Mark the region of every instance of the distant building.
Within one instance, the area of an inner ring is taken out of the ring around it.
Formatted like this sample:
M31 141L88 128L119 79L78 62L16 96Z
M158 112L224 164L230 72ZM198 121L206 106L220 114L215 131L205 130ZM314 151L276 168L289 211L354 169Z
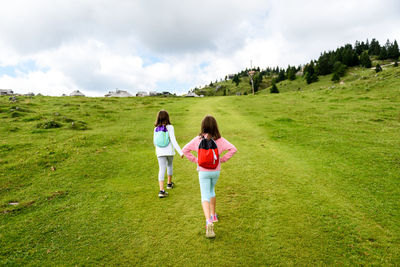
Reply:
M66 94L62 94L62 97L66 97L67 95Z
M149 94L149 96L158 96L156 95L160 94L155 91L150 91Z
M227 77L227 79L233 79L235 75L236 74L228 74Z
M105 94L105 97L133 97L133 95L132 95L126 91L122 90L115 89L117 90L113 91L109 91L109 93Z
M298 76L302 76L304 73L304 66L302 66L299 71L297 71L295 75Z
M146 92L144 91L140 91L138 92L137 92L136 96L138 97L142 97L150 95Z
M200 97L195 93L193 92L189 92L189 93L184 96L186 97Z
M12 95L15 93L10 89L0 89L0 95Z
M32 92L28 92L30 93L25 94L25 96L30 96L31 97L36 95Z
M72 96L86 96L78 90L76 90L74 91L69 95Z

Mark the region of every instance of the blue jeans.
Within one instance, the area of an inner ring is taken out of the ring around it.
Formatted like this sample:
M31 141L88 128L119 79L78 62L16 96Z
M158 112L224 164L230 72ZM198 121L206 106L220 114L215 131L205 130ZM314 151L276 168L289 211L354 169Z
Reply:
M199 179L201 194L201 198L202 202L206 201L210 202L210 198L215 197L215 186L220 175L220 171L199 171Z

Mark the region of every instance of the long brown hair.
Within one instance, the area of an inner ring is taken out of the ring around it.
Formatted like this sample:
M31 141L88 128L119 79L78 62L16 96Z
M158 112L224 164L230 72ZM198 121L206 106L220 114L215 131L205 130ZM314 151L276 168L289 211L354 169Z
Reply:
M161 125L169 125L171 124L170 121L168 112L164 110L160 110L157 115L156 122L155 120L154 126L157 127Z
M199 136L201 136L204 134L208 134L210 135L212 139L216 140L222 137L219 131L216 119L213 116L209 115L208 115L204 117L201 124L201 130Z

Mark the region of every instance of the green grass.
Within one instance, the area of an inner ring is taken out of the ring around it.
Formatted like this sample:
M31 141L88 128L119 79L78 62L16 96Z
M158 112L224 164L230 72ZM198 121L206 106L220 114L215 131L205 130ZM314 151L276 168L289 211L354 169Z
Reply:
M172 98L135 98L123 99L52 97L21 98L17 103L9 103L7 97L0 97L0 265L7 265L213 265L233 266L276 265L398 265L400 261L400 150L400 69L389 68L376 76L361 69L349 70L360 76L347 74L342 85L332 83L322 76L318 83L302 87L302 91L296 91L299 81L279 85L282 94L270 95L217 97L196 99ZM193 163L176 157L174 161L174 181L177 185L166 199L157 199L157 162L152 141L153 122L159 109L168 109L180 146L184 145L198 133L202 116L212 113L217 119L222 135L238 148L238 153L222 167L221 177L217 185L217 210L221 218L216 227L216 240L206 240L196 169ZM59 123L60 128L44 128L39 125L51 121ZM72 128L72 121L82 126ZM15 207L9 202L19 202Z

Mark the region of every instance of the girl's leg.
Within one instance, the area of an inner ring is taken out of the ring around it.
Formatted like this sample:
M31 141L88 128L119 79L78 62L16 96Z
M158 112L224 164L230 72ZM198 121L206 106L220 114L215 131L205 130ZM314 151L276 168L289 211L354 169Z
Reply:
M210 200L210 213L213 217L216 213L215 211L216 203L216 197L211 197Z
M159 172L158 177L160 190L163 191L164 189L164 181L165 173L167 166L167 161L166 157L162 156L161 156L156 159L158 159L159 167Z
M218 180L220 173L220 171L214 171L211 179L210 198L210 211L212 216L216 215L215 214L216 200L215 190L215 186Z
M210 221L211 220L210 213L210 202L206 201L203 201L202 204L203 211L206 219L206 221Z
M166 157L167 161L167 172L168 180L168 184L171 184L172 180L173 170L173 156L168 156Z
M205 217L208 222L210 219L210 196L211 180L208 176L208 172L206 171L199 171L199 180L201 195L202 206Z
M160 191L164 191L164 181L159 181L159 185Z

